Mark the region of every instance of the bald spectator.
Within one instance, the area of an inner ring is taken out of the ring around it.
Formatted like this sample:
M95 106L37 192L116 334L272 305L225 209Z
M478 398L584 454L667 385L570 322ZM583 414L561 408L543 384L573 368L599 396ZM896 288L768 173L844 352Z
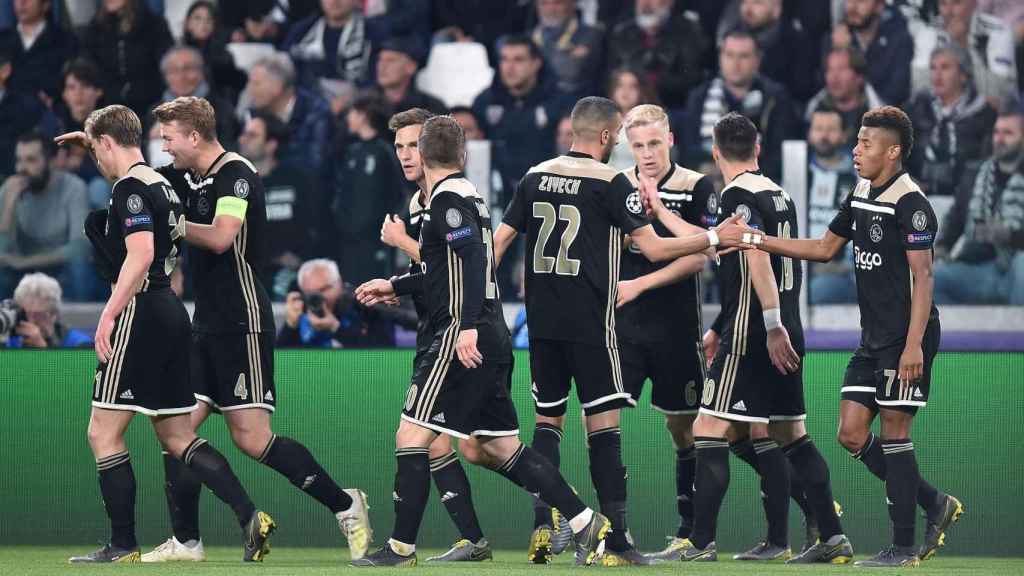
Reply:
M674 0L635 0L635 15L613 27L609 38L608 61L610 68L631 68L646 76L645 80L653 85L662 103L667 107L680 107L685 104L689 93L704 80L704 64L711 46L698 21L674 10Z
M383 43L378 56L376 70L377 83L392 113L415 108L422 108L438 114L446 113L447 109L441 101L434 97L420 91L415 86L415 78L419 68L418 63L419 54L414 41L398 38L393 38Z
M558 79L558 86L561 91L571 94L584 95L591 94L598 85L603 58L604 33L602 29L584 24L577 15L575 0L536 0L538 22L531 34L532 39L540 48L546 63L552 70Z
M52 99L57 99L61 91L61 71L66 61L72 59L77 51L77 43L73 35L48 18L52 7L51 0L20 0L12 3L17 24L13 27L0 31L0 52L6 52L13 61L15 73L9 78L7 88L35 96L42 92Z
M234 107L230 99L215 91L207 75L207 67L202 53L192 46L176 46L168 51L161 60L160 68L167 88L161 98L161 102L168 102L178 97L193 96L207 99L215 109L218 139L222 142L234 142L238 134L238 127L234 113Z
M809 124L813 112L821 108L829 108L843 116L844 136L845 141L851 148L855 145L861 117L868 110L882 105L881 99L866 79L867 63L862 54L854 48L848 47L830 49L826 57L825 74L825 87L808 102L805 118Z
M911 63L914 53L914 41L908 30L906 20L896 9L886 6L885 0L847 0L844 20L834 28L830 39L832 47L841 48L852 46L864 54L869 66L867 73L868 81L886 104L901 105L911 96Z
M689 121L684 132L685 154L690 164L696 166L711 160L711 150L714 124L728 112L737 112L751 119L758 128L761 138L760 166L765 174L774 180L781 179L781 153L782 141L799 135L799 117L785 89L780 85L758 74L761 57L756 41L748 32L737 30L727 34L720 48L719 75L693 91L686 108L686 116Z
M972 83L972 70L970 56L954 43L935 48L931 56L931 88L918 94L908 108L915 134L913 151L907 169L925 188L930 195L952 195L965 170L975 169L988 153L991 132L997 114L985 98L978 94Z
M802 102L811 98L820 86L816 72L820 66L819 52L813 49L819 39L811 37L803 27L799 27L791 20L783 18L783 0L741 0L739 7L739 28L750 32L755 38L763 54L759 71L762 76L784 85L794 99Z
M330 108L326 100L311 91L297 86L294 66L288 56L280 53L263 58L256 62L250 71L247 90L253 109L269 112L277 117L289 127L290 142L281 155L282 160L296 163L318 172L324 169L333 135L332 118Z

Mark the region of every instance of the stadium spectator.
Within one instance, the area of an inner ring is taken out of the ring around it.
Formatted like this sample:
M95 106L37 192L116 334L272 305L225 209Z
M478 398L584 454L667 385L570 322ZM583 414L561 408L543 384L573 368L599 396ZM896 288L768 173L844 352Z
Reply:
M1017 89L1017 71L1014 34L1008 22L979 10L977 0L939 0L941 27L925 27L915 36L916 52L914 71L915 88L922 89L928 85L930 68L929 56L935 47L950 44L955 44L970 54L976 87L980 93L994 103L1011 97Z
M344 282L336 263L327 259L314 259L303 263L298 272L298 290L290 292L287 297L285 311L285 324L278 330L276 347L339 348L370 348L393 347L395 343L395 324L414 331L416 327L415 313L401 307L379 306L368 308L358 303L354 297L352 286Z
M244 6L245 11L241 16L240 25L231 33L231 41L245 43L263 43L277 46L283 39L283 29L279 22L275 20L272 14L275 7L274 1L256 1L246 2Z
M392 113L398 112L418 107L440 114L447 113L447 108L440 100L417 89L414 82L418 69L419 53L413 40L394 38L382 43L376 65L376 82ZM335 110L335 115L341 111Z
M159 65L162 56L173 44L173 39L164 17L154 15L136 0L103 0L98 8L92 23L82 32L82 53L99 66L104 81L103 88L108 102L126 105L142 118L159 98L163 88Z
M57 133L64 133L83 130L84 122L88 115L99 107L103 97L100 74L95 64L85 59L76 59L66 63L63 69L63 89L60 101L53 106L58 128ZM53 166L79 176L87 184L90 209L98 209L107 207L110 197L111 185L100 172L94 160L83 148L75 146L58 148L53 162Z
M966 174L956 201L939 230L939 236L936 242L936 255L940 259L935 268L935 299L938 304L959 303L963 304L1006 303L1014 305L1024 305L1024 110L1018 105L999 114L992 136L992 157L982 163L979 169Z
M13 298L15 303L24 313L26 319L20 322L6 342L6 348L68 348L91 347L93 343L92 339L87 333L67 326L60 321L60 309L62 298L62 288L55 278L42 273L31 273L22 277L14 291Z
M931 89L917 95L908 108L915 132L913 149L907 169L920 183L930 195L953 195L964 170L977 166L988 152L991 132L997 113L973 87L970 56L955 43L937 47L931 55Z
M44 93L49 100L56 100L61 91L61 71L65 63L76 55L77 45L74 36L48 17L51 11L51 0L20 0L12 3L17 23L14 27L0 31L0 52L8 53L14 64L14 71L7 84L10 89L34 96Z
M49 139L36 131L19 137L16 147L16 173L6 179L0 189L0 294L9 294L23 274L35 271L44 272L59 279L73 301L90 298L98 282L85 255L82 227L89 208L85 183L78 177L60 170L51 169L51 147Z
M762 56L755 40L748 32L737 30L727 34L721 45L719 62L720 72L718 76L700 86L691 93L685 114L689 120L684 137L686 156L690 165L697 166L710 160L714 124L728 112L737 112L751 119L758 128L761 136L761 153L759 164L766 176L774 180L781 179L781 145L784 140L795 136L799 129L799 118L784 87L757 74Z
M294 66L288 56L283 54L275 54L263 58L256 62L250 71L246 90L250 98L253 109L270 112L288 125L290 137L288 147L281 156L282 161L294 162L318 172L323 170L325 160L330 154L329 149L333 134L333 122L329 103L318 95L304 88L296 86L296 75Z
M367 93L356 98L346 115L347 130L351 136L336 162L337 167L332 200L332 209L338 233L341 271L355 286L374 278L389 277L394 273L394 250L380 242L380 224L387 214L398 212L403 202L402 195L407 186L396 163L391 137L387 129L388 110L382 99L374 93Z
M382 20L391 38L400 38L412 44L417 51L419 63L423 64L423 58L429 51L432 30L431 25L431 2L420 0L369 0L366 5L376 4L385 8L385 12L376 18Z
M290 53L295 62L300 84L319 93L330 101L336 110L345 109L358 87L370 85L373 79L371 56L376 45L382 40L385 33L377 19L365 19L359 8L362 3L357 0L320 0L321 13L309 17L295 24L286 36L282 49Z
M238 126L234 112L234 106L230 99L214 88L207 76L208 68L202 52L192 46L180 45L172 48L166 52L161 60L160 66L167 88L160 99L160 103L167 102L181 96L193 96L207 99L215 109L217 136L222 143L234 142L238 134Z
M557 121L570 105L568 98L559 91L553 76L542 73L543 61L540 51L528 36L507 36L499 42L500 63L498 75L490 87L477 96L472 107L476 117L484 119L484 130L493 144L492 157L494 165L500 174L499 187L492 189L492 204L505 206L510 199L515 185L530 167L551 157L554 150L554 135Z
M608 63L611 68L630 68L643 74L647 82L651 83L663 104L670 108L682 107L687 101L689 93L705 80L704 65L708 59L711 44L701 30L700 23L688 13L680 14L673 11L674 0L636 0L634 16L614 26L610 35L608 51Z
M199 51L207 68L207 77L217 93L233 100L246 85L246 75L235 66L233 57L226 48L228 36L221 26L215 4L208 0L197 0L188 8L183 29L182 43Z
M453 116L463 129L466 141L477 140L485 140L486 136L480 126L479 120L471 108L463 106L460 106L452 108L449 113Z
M275 116L264 112L253 112L238 140L240 154L254 164L263 181L267 216L265 236L274 240L267 243L267 259L270 263L265 284L274 300L283 300L291 284L295 281L300 263L314 256L319 239L320 219L319 212L323 203L318 179L292 163L279 161L278 152L287 146L288 127Z
M866 81L867 63L863 56L857 49L848 46L843 48L832 48L827 53L825 71L825 87L811 99L807 106L805 119L809 123L814 112L822 107L836 111L843 116L845 142L851 148L855 145L861 117L869 110L882 105L882 101L871 85Z
M808 230L805 235L812 238L822 237L846 196L856 185L858 178L853 166L852 148L846 139L846 116L834 109L823 107L815 110L811 115L807 139L808 147L808 193L807 210ZM809 297L811 302L817 304L855 302L857 297L852 261L845 250L829 263L812 263L808 265L810 274ZM859 117L855 122L859 126Z
M432 0L432 17L435 42L478 42L487 48L492 65L499 63L499 38L511 34L518 34L527 29L527 23L532 10L532 3L527 0L511 2L495 2L491 0Z
M853 47L859 50L870 64L866 78L886 104L901 105L911 96L911 63L914 53L914 40L909 33L906 20L895 8L887 7L885 0L846 0L845 18L833 29L830 39L833 48Z
M751 33L757 42L763 55L759 72L762 76L784 85L795 100L806 101L813 96L820 86L818 74L820 63L820 53L812 48L819 39L810 37L809 32L792 20L783 17L783 0L740 0L738 8L738 28Z
M580 96L589 95L598 87L604 56L604 33L602 29L584 24L577 15L575 0L536 0L538 22L530 35L540 49L545 61L557 78L559 89L566 93Z
M642 104L657 103L657 98L650 86L641 75L630 69L621 68L612 71L609 76L607 95L618 107L623 116L636 106ZM615 168L624 169L633 165L635 161L623 127L618 136L618 140L608 163Z
M559 119L556 130L556 141L555 146L557 155L563 155L569 152L572 144L573 137L571 121L571 116L565 115Z
M8 82L14 71L15 67L8 52L0 49L0 176L11 175L14 170L15 144L19 136L33 130L41 121L46 113L44 106L35 95L27 94L11 89Z

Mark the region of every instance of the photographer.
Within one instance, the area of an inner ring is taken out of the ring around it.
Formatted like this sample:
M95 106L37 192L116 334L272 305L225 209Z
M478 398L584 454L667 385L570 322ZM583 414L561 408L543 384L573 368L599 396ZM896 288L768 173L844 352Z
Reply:
M93 343L89 335L82 331L67 327L59 321L59 311L62 293L59 283L53 278L42 273L32 273L23 277L14 291L13 306L8 301L0 305L5 309L0 311L6 317L0 320L0 326L6 325L7 316L15 317L15 322L10 323L12 330L6 344L7 348L66 348L91 347Z
M382 306L364 307L355 300L349 287L343 283L337 264L329 259L313 259L302 264L298 272L298 286L300 291L291 291L286 298L285 325L278 331L276 347L345 348L376 348L393 347L395 343L395 324L415 330L417 318L414 312L398 307Z

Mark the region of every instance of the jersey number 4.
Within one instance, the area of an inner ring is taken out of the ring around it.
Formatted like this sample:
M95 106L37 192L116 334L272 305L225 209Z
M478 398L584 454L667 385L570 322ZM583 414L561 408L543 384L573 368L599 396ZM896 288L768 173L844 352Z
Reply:
M549 273L554 272L559 275L572 276L578 276L580 267L580 260L569 258L568 253L577 236L580 227L581 217L579 210L573 205L564 204L559 206L557 212L553 204L545 202L534 202L533 207L533 216L541 219L541 224L533 254L533 273ZM550 238L557 220L567 221L567 225L561 236L556 257L545 256L545 248Z

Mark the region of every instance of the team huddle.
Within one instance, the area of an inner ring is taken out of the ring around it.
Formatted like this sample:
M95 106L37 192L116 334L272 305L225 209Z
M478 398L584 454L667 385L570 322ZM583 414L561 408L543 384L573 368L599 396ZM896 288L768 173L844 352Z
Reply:
M821 239L799 239L796 206L785 190L758 172L758 129L744 116L729 113L714 126L713 156L726 184L719 198L707 176L671 162L673 138L664 109L641 104L623 116L607 98L586 97L571 112L573 143L570 152L533 167L523 176L496 230L487 203L464 174L466 138L456 120L417 108L398 113L389 122L404 177L419 187L402 218L386 218L380 238L410 256L409 274L361 284L355 296L365 306L392 305L411 297L420 319L412 375L396 436L395 521L389 540L373 553L366 493L340 488L300 441L273 434L269 419L276 405L273 371L273 319L269 299L254 271L262 264L265 216L262 182L250 162L216 142L213 109L203 98L177 98L154 111L172 165L154 170L141 157L141 122L129 109L115 105L93 112L82 131L56 139L88 148L105 176L115 182L110 208L91 214L85 225L101 274L115 286L96 330L97 367L89 435L112 533L109 544L72 562L203 560L197 508L203 484L232 508L243 532L244 561L262 561L277 524L253 503L220 452L194 433L212 412L220 412L240 450L282 474L334 514L356 566L415 566L416 541L432 482L461 536L451 549L427 561L481 561L493 556L473 506L461 457L500 474L530 494L535 512L527 560L542 565L573 545L577 565L620 566L717 559L717 518L729 484L730 451L759 474L768 534L736 560L842 564L853 560L853 546L843 531L825 460L806 432L802 372L804 341L800 316L801 260L830 261L852 239L863 334L842 383L839 441L885 485L893 544L859 566L913 566L935 554L964 506L920 477L910 433L913 418L926 401L941 328L932 298L931 260L937 220L925 195L901 168L913 145L910 120L893 106L865 113L853 157L860 179ZM676 451L678 529L663 551L642 555L629 532L620 411L638 404L645 381L652 381L651 407L663 414ZM141 555L134 531L135 479L122 435L135 412L150 416L164 455L172 538ZM519 235L524 235L525 296L536 425L531 445L524 445L511 395L513 355L495 272ZM597 509L589 507L559 473L559 446L573 387L582 409ZM700 273L710 258L719 264L723 307L709 331L703 333ZM192 325L169 280L182 242L189 243L196 300ZM621 173L605 164L623 129L637 164ZM807 539L794 556L787 531L791 498L803 513ZM916 507L927 517L923 543L916 544ZM881 418L881 438L869 432L875 416Z

